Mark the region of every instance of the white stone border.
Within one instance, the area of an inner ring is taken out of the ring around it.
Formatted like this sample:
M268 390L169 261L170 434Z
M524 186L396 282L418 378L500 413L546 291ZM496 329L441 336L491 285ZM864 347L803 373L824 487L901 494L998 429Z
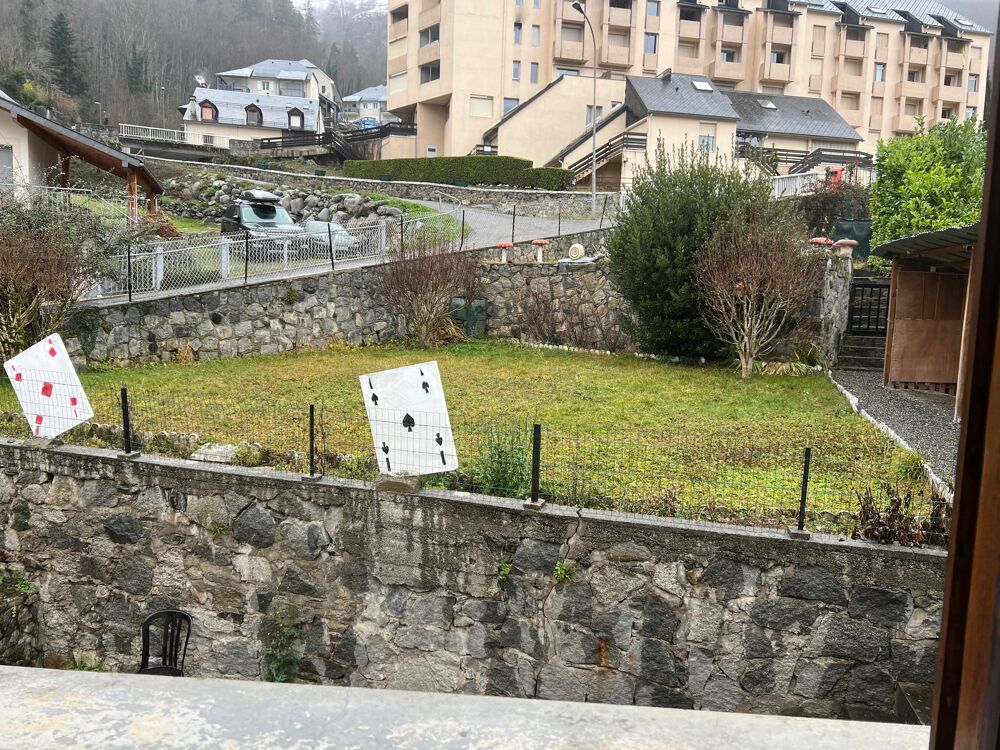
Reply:
M860 406L860 399L843 386L834 378L832 370L827 369L827 374L830 380L849 403L853 411L866 419L878 429L889 437L902 448L919 455L919 451L915 450L908 442L888 425L876 418ZM931 485L932 490L949 502L953 502L954 496L954 490L948 483L940 478L926 461L922 466L925 474Z
M511 337L507 339L510 343L526 348L551 350L607 356L626 355L631 354L636 358L667 362L674 364L706 365L706 360L703 356L696 359L687 359L677 356L650 354L636 351L630 352L625 350L617 352L605 350L590 349L565 345L548 344L518 339Z

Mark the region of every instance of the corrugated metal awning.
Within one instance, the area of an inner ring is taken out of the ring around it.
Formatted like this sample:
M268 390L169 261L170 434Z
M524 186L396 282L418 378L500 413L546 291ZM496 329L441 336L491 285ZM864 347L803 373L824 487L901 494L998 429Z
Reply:
M971 257L971 247L978 239L979 224L975 223L967 226L931 231L897 239L880 245L873 250L873 254L890 259L905 258L920 258L946 264L959 264L968 262Z

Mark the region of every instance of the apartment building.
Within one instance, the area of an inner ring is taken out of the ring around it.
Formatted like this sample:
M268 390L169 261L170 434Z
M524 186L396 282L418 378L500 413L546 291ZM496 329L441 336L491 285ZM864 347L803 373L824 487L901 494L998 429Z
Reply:
M611 81L597 107L606 113L624 98L626 76L654 76L667 70L706 77L718 88L777 95L820 97L834 108L863 138L861 149L873 152L879 139L912 131L921 118L929 125L948 118L982 117L991 36L984 28L932 0L726 0L712 5L680 0L585 0L582 4L596 34L596 49L583 16L566 0L388 0L388 110L418 127L416 140L407 156L461 155L481 150L505 115L531 99L539 131L556 122L590 122L590 104L573 97L572 111L565 110L566 91L553 86L551 104L547 106L545 89L560 76L590 76L596 53L598 77ZM519 151L539 151L528 141L494 145L503 153L520 157Z

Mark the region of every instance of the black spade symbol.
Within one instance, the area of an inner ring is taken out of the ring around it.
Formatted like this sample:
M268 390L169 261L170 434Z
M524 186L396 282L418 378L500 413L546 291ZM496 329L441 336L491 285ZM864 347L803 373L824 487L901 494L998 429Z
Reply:
M423 381L422 386L422 387L426 394L429 394L429 384L427 381Z
M406 428L408 432L412 432L415 425L415 421L411 415L406 414L402 421L402 425Z
M444 445L443 444L443 439L440 433L437 433L435 438L435 442L440 446Z
M383 442L382 446L382 450L387 456L388 454L390 449L389 449L388 445L384 442Z
M379 405L378 404L378 399L379 401L377 394L373 393L372 392L371 399L372 401L375 406Z

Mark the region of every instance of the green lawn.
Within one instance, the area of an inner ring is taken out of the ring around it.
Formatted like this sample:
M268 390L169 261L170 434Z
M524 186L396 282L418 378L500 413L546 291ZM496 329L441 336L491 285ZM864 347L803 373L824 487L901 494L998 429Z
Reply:
M771 524L785 523L798 505L804 448L813 447L809 508L823 513L816 522L839 529L845 522L830 515L856 509L855 491L887 481L917 487L914 459L852 412L825 375L757 378L743 383L731 368L672 365L621 355L613 357L527 348L500 342L476 340L431 351L395 346L338 349L184 364L178 363L84 373L82 378L101 421L119 422L116 397L122 382L128 385L136 430L196 433L205 441L260 443L264 453L246 452L241 457L251 463L276 463L302 470L302 455L290 461L288 451L306 451L308 404L318 405L322 469L326 474L370 479L372 447L357 377L364 373L435 359L439 362L462 465L460 472L431 479L433 484L521 497L528 493L531 422L543 424L542 488L553 500L594 507ZM0 411L13 410L10 392L0 392Z
M169 217L177 230L184 234L210 233L219 234L219 226L215 224L206 224L203 220L170 214Z

